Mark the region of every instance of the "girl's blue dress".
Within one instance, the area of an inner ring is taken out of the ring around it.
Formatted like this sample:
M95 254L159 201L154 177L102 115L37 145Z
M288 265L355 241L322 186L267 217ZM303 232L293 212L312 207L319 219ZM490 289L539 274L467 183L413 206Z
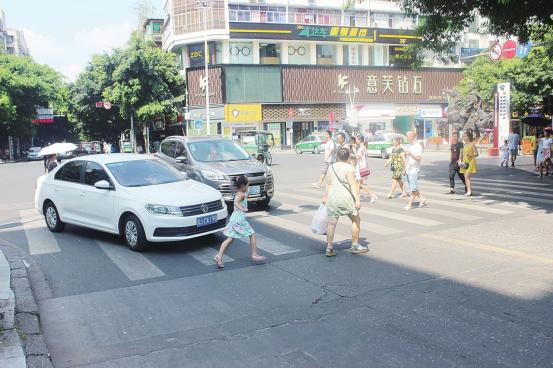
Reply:
M231 216L228 223L223 232L226 237L233 238L243 238L250 237L255 232L247 220L246 213L234 206L234 211ZM246 193L244 200L240 202L240 205L245 208L247 208L247 201L248 193Z

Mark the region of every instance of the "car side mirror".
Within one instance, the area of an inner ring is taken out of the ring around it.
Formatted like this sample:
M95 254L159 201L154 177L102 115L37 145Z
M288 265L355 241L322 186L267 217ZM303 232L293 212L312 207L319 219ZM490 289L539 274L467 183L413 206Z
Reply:
M113 186L106 180L101 180L94 183L94 187L100 189L108 190L112 190L113 188Z
M180 163L187 164L188 162L188 158L185 156L180 156L175 159L178 163Z

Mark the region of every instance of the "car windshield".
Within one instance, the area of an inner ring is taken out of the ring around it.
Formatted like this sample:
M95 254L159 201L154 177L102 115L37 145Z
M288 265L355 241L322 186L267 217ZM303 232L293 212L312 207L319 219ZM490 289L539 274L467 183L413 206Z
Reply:
M138 187L163 184L184 181L185 177L177 171L155 160L135 160L131 161L117 162L108 164L106 165L121 186L128 187Z
M192 142L187 145L194 159L203 162L212 162L233 161L246 160L250 158L250 155L238 145L232 141L228 140L215 140L211 141L204 141Z

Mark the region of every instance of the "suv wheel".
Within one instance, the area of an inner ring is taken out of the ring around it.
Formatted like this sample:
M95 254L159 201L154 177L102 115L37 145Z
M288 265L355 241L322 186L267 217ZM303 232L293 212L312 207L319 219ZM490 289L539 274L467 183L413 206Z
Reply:
M271 199L272 198L268 197L261 201L260 201L257 203L259 208L263 209L267 209L269 206Z
M127 245L131 250L136 251L141 251L145 250L147 246L147 242L144 230L142 225L139 219L135 215L129 214L125 219L123 223L122 231L122 235Z
M56 206L52 202L48 202L45 206L44 211L44 215L46 224L48 228L51 232L63 232L65 225L61 220L58 212Z

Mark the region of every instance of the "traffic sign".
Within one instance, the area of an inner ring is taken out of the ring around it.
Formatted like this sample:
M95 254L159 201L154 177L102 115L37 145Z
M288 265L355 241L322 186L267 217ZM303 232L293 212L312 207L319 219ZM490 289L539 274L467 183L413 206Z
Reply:
M489 52L489 57L492 61L496 61L500 59L501 57L502 52L502 48L500 44L497 42L490 47Z
M532 45L533 44L529 41L528 43L522 44L517 45L516 50L516 56L520 58L522 58L526 57L529 53L531 49Z
M194 121L195 129L197 130L201 130L203 126L203 121L201 120L196 120Z
M103 102L103 106L106 110L110 110L112 106L111 102L107 101L105 101Z
M508 40L503 44L502 51L502 56L507 59L512 59L516 54L517 45L516 44L513 40Z

